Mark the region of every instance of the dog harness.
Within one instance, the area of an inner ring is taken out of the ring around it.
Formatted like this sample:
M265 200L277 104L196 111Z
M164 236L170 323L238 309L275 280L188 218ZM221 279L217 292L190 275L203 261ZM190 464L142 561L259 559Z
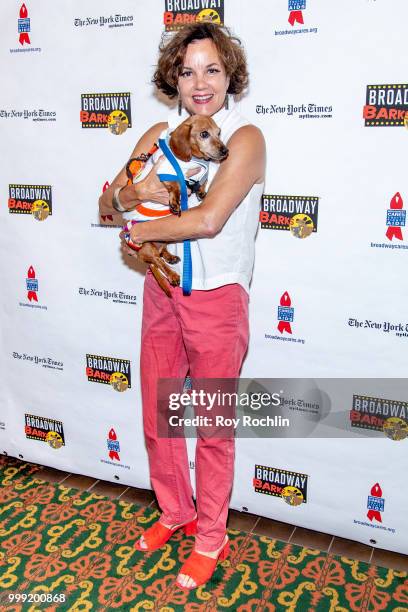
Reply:
M169 146L168 140L160 139L159 142L160 147L157 156L158 158L162 152L165 156L165 159L159 168L158 177L162 180L177 180L177 174L175 174L175 167L174 162L177 164L183 176L183 179L186 185L193 193L197 193L201 185L206 182L208 178L209 162L205 160L197 158L193 156L190 160L186 162L175 157ZM199 171L193 176L187 179L185 176L188 170L199 167ZM173 178L166 178L171 176Z
M181 197L180 202L181 211L188 211L188 200L187 187L195 194L208 177L209 162L194 157L188 162L184 162L175 157L168 144L169 133L159 139L158 143L153 146L147 154L130 160L126 167L128 178L128 184L132 184L135 180L144 178L146 166L151 157L152 164L163 154L165 158L157 174L158 178L162 181L173 181L179 183ZM124 228L126 241L131 248L137 251L142 247L142 243L133 243L130 239L130 228L136 223L171 215L169 207L157 206L153 208L139 204L136 208L137 218L129 221ZM183 243L183 262L182 283L183 295L190 295L192 288L192 271L191 248L190 240L186 239ZM195 167L200 167L200 171L192 177L185 179L183 172ZM129 217L130 213L124 213L124 218Z

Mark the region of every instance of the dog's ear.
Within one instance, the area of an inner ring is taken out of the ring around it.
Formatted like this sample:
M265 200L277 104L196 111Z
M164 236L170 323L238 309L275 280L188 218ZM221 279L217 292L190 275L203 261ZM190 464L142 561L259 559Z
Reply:
M175 155L177 157L181 160L187 162L191 160L192 156L191 144L190 143L191 124L184 122L173 131L170 137L169 144L171 149Z

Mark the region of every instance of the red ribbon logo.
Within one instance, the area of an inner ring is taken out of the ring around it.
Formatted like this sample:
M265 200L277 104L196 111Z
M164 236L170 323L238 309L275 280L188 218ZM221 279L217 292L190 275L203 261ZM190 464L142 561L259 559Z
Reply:
M284 321L280 320L278 327L278 329L282 334L285 330L287 333L292 334L291 326L289 321ZM290 307L291 305L291 300L289 295L285 290L285 292L281 297L280 302L280 306L285 307Z
M101 218L103 222L107 219L111 221L113 221L113 216L111 215L101 215ZM103 193L107 190L110 185L108 181L106 181L103 187L102 193Z
M109 454L109 458L112 460L114 459L120 461L119 453L115 450L110 450ZM116 433L112 427L108 435L109 441L113 441L113 442L117 440L117 436ZM117 446L119 450L119 445L117 445Z
M399 240L403 240L402 231L401 226L389 226L386 232L386 236L391 242L394 237ZM403 207L403 201L399 192L397 192L393 197L390 204L390 210L401 210Z
M33 300L37 302L38 302L38 298L35 290L29 290L27 294L29 301ZM30 280L35 279L35 272L32 266L28 269L28 279Z
M296 10L290 12L288 20L291 26L292 25L293 26L296 22L300 24L304 24L303 15L301 10Z
M28 31L24 32L20 32L19 41L22 46L24 43L31 44L30 41ZM26 19L28 15L28 12L26 7L24 3L23 3L20 9L20 11L19 15L21 19Z
M367 518L371 521L374 519L381 523L382 519L381 514L379 510L374 510L370 509L367 513ZM378 482L371 488L371 496L381 498L382 496L382 490Z

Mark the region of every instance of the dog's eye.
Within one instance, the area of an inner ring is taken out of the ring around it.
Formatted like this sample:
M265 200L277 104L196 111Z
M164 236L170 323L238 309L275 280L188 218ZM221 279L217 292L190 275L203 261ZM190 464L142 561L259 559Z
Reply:
M210 135L208 131L203 131L200 133L200 137L205 139L210 137Z

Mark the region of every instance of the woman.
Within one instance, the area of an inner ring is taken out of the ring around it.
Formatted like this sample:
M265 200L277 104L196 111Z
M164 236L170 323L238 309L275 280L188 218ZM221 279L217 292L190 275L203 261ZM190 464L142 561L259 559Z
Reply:
M221 129L221 138L229 150L229 157L220 164L210 163L208 190L205 199L177 217L173 215L133 226L130 237L133 242L156 241L170 242L169 250L183 259L183 241L191 238L192 293L184 296L181 288L171 288L172 298L166 297L149 270L145 278L141 357L141 373L144 428L152 485L162 512L160 518L138 541L138 549L153 550L163 545L175 530L183 526L187 533L196 533L195 548L177 576L178 586L191 589L206 582L211 576L220 555L225 556L228 545L226 526L233 476L235 451L234 438L198 438L196 448L196 495L197 513L193 502L185 438L158 438L156 428L156 383L159 378L184 378L188 371L193 378L238 378L248 343L248 294L254 259L254 243L259 217L259 203L263 188L265 165L265 145L262 133L239 114L231 94L240 94L246 87L248 78L244 53L235 39L221 27L207 23L197 23L186 26L161 47L158 66L153 79L157 87L171 98L179 96L179 111L170 112L168 123L159 123L150 128L137 143L131 158L147 152L165 128L173 129L191 114L210 115ZM99 201L102 215L115 213L112 202L113 194L116 208L130 210L141 201L153 201L168 204L168 193L156 177L160 159L146 178L139 183L127 186L125 168L121 171ZM129 255L136 254L122 242L122 250ZM176 270L181 274L183 261Z

